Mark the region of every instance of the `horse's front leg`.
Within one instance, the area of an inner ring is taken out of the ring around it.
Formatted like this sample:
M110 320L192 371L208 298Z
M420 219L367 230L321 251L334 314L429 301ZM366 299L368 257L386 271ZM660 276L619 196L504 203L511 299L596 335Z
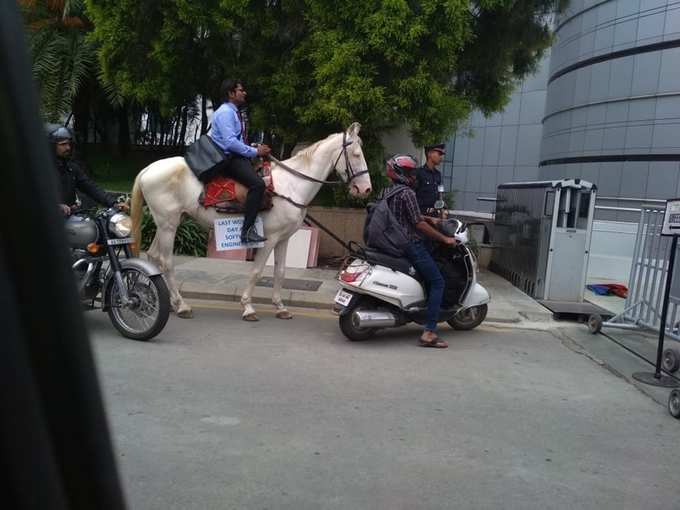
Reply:
M242 319L248 321L259 321L252 303L252 293L256 283L261 275L268 257L274 247L275 242L272 238L268 238L265 242L263 248L258 249L254 260L248 283L241 297L241 303L243 310Z
M293 317L292 313L287 310L281 298L281 291L285 276L285 266L288 243L288 238L276 245L274 252L275 260L274 275L273 294L272 301L277 310L276 315L277 318L286 320L294 318Z

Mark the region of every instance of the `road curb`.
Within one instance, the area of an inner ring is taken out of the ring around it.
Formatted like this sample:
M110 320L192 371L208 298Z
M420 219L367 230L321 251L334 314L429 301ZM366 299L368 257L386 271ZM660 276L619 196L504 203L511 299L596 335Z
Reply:
M182 296L189 299L196 299L208 301L227 302L240 302L240 295L234 294L215 293L196 291L183 291ZM291 307L302 308L316 309L332 311L333 307L333 302L323 302L311 300L302 300L293 298L285 301L285 304ZM521 317L512 318L504 317L495 317L489 314L484 322L515 325L523 322ZM250 298L254 304L271 304L271 297L253 296Z
M209 301L234 302L240 302L240 295L204 292L196 291L182 291L182 296L189 299L197 299ZM285 300L285 304L292 307L316 309L323 309L332 310L332 303L297 299L294 298ZM251 301L256 304L271 304L271 297L252 296Z

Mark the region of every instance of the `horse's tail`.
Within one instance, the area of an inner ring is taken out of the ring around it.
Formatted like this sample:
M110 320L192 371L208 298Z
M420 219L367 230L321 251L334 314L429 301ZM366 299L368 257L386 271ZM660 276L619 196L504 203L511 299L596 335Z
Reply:
M142 238L141 229L144 201L144 196L140 184L140 180L141 172L135 179L132 190L131 203L131 210L130 214L132 221L132 234L135 241L132 250L135 256L138 256L141 249Z

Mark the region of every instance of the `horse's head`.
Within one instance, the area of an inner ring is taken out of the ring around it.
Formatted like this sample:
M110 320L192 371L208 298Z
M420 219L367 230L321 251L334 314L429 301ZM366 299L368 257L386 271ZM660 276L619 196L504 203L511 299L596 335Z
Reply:
M342 148L337 158L335 168L341 179L348 184L351 195L361 197L366 196L373 190L367 165L362 148L362 142L358 134L362 125L354 121L342 135Z

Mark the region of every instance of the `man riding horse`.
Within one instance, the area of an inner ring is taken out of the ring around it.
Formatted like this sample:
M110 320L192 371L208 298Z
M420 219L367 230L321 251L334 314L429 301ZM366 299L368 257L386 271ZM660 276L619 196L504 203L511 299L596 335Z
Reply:
M201 181L206 183L216 175L220 175L234 179L248 188L247 196L244 207L244 220L241 232L241 243L246 244L263 242L267 239L258 234L254 226L258 211L265 192L265 184L262 178L256 174L251 163L251 159L257 156L268 156L271 151L269 146L261 144L256 147L247 146L247 134L239 108L245 104L247 94L240 80L225 79L221 87L221 92L225 102L215 111L212 121L212 129L209 135L215 143L224 151L226 156L223 162L198 176Z

